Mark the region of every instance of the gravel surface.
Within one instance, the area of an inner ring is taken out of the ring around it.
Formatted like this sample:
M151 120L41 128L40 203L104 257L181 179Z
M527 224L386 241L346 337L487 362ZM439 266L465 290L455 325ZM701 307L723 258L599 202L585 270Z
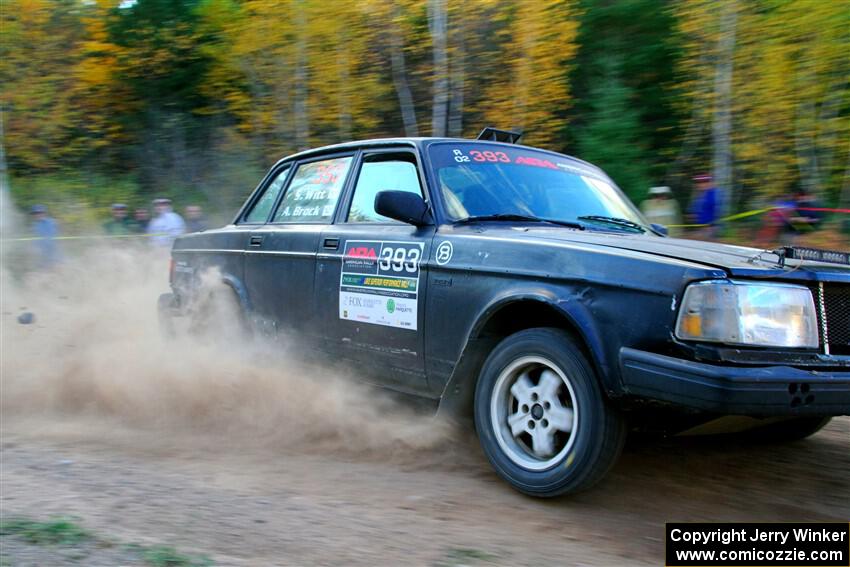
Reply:
M127 433L80 426L72 420L36 427L26 421L3 423L0 473L2 515L40 519L69 515L105 541L172 545L186 553L207 555L218 565L251 566L288 565L662 565L665 521L848 521L850 511L850 418L844 416L810 439L785 445L746 445L729 438L638 439L629 443L620 462L604 482L586 494L549 501L533 500L514 492L492 472L474 441L454 437L432 449L387 455L340 453L259 447L170 438L168 434ZM3 554L7 565L141 565L139 558L120 546L98 548L90 543L70 549L34 549L11 536L2 537Z

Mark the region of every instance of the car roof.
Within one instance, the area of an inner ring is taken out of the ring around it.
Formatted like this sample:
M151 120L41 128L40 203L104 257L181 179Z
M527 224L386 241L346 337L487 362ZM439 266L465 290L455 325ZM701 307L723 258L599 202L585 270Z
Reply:
M329 145L308 149L285 157L279 160L276 165L286 162L349 150L380 146L389 146L426 147L434 143L457 142L483 144L511 148L521 148L550 154L560 157L565 157L571 160L585 165L604 173L598 166L576 157L537 147L520 144L513 144L489 140L480 140L464 138L438 137L387 137L353 141Z

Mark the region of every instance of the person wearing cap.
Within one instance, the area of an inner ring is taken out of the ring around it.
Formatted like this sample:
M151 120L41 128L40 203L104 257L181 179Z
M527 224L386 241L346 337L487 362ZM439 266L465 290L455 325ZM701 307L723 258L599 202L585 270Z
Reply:
M151 236L151 242L154 247L170 247L177 236L186 232L186 226L183 218L172 210L171 204L171 200L166 198L158 198L153 201L153 206L155 215L148 225L147 233Z
M30 212L32 220L32 230L36 239L34 240L36 256L36 264L39 269L50 269L59 263L61 259L60 253L56 239L59 235L58 225L55 220L48 215L48 211L46 206L41 204L32 205Z
M128 209L126 205L121 203L114 203L111 207L112 218L102 226L107 235L118 236L128 235L132 233L132 222L128 215Z
M668 235L674 237L678 236L679 229L675 225L681 225L681 213L679 205L674 198L670 187L664 186L659 186L650 188L648 197L641 205L641 210L649 222L667 227L668 231Z
M720 212L720 191L712 184L712 176L706 173L694 176L697 191L692 200L689 210L688 218L690 223L701 225L696 232L695 236L706 238L715 238Z

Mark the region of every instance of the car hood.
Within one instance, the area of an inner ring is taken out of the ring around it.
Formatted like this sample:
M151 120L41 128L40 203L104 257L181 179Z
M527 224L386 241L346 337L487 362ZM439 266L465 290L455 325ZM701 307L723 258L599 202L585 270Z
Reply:
M710 267L723 269L732 277L769 277L777 279L850 282L850 268L840 265L817 262L801 262L789 259L784 267L778 264L778 257L768 250L710 242L676 238L662 237L646 234L627 234L588 230L584 231L552 227L533 227L525 230L525 237L561 242L580 243L588 245L638 252L700 264Z

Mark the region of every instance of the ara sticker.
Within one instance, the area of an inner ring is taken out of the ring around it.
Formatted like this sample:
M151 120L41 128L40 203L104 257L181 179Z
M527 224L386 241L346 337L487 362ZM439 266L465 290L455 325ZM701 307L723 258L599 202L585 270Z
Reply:
M342 263L339 298L339 315L341 319L413 330L417 330L418 312L418 291L420 279L420 262L424 247L423 243L384 241L348 241L346 245Z

